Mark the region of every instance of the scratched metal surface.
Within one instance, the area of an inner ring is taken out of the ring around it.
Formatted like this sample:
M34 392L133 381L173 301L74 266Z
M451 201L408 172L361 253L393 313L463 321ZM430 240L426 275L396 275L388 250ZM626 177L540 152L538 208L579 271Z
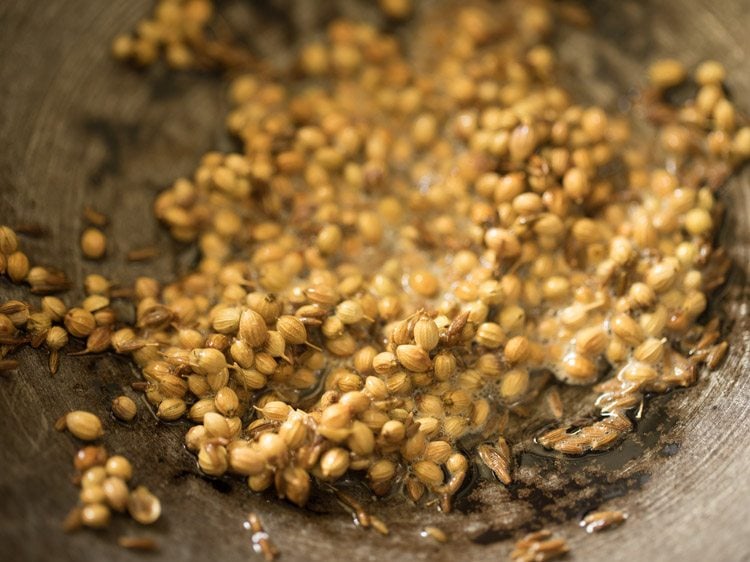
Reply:
M460 499L453 514L420 511L403 504L376 503L372 510L391 524L392 536L384 537L353 527L350 515L328 497L319 493L306 511L248 492L240 481L207 481L181 446L182 427L160 424L142 412L135 426L120 426L107 416L106 404L136 379L128 363L114 357L64 358L60 373L53 380L46 371L46 356L29 351L20 352L21 370L0 384L0 560L218 560L253 560L249 538L240 526L246 511L258 510L286 560L327 560L345 555L355 560L400 560L503 559L511 548L508 538L540 525L550 525L570 539L573 560L750 560L750 430L750 329L746 272L750 264L750 175L747 170L721 193L729 208L724 236L737 267L718 304L732 349L720 371L704 375L696 387L652 402L638 433L609 455L563 463L519 451L519 482L509 489L487 482ZM112 63L105 47L115 33L128 29L150 6L147 0L41 2L6 0L0 10L0 223L41 223L53 236L23 240L23 246L37 262L64 268L75 281L103 266L81 262L76 247L83 203L90 203L113 217L109 232L114 245L103 267L107 275L124 283L145 272L167 280L193 256L191 249L174 246L150 217L149 202L175 176L190 172L204 150L227 145L222 125L224 91L215 77L161 72L136 73ZM597 84L580 95L612 106L638 79L648 61L658 55L675 55L689 64L710 56L730 67L730 88L741 107L750 111L750 2L620 2L609 0L595 3L596 25L592 36L568 31L560 38L573 83ZM117 518L109 531L64 535L59 523L76 500L76 488L70 484L74 441L51 430L55 419L70 408L90 408L105 418L107 448L132 458L137 481L151 487L163 500L164 516L154 527L140 531L131 520ZM299 31L342 9L351 10L351 2L309 3L289 12L284 1L262 2L239 24L252 27L265 18L258 49L293 42ZM631 516L625 527L597 536L587 537L576 527L577 515L598 506L625 509ZM147 556L122 550L115 545L117 535L138 532L157 538L161 551ZM162 257L146 265L124 265L126 250L154 242L166 248ZM446 528L453 540L442 547L418 537L418 532L425 523ZM0 298L24 295L4 282L0 283Z

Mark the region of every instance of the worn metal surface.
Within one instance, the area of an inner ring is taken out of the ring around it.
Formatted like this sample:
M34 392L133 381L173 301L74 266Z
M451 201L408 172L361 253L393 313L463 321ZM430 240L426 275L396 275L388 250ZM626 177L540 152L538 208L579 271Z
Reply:
M750 331L747 271L750 264L750 175L747 170L721 193L729 208L725 238L737 267L719 302L732 350L720 371L704 374L697 387L654 400L638 436L628 440L613 454L565 463L528 453L519 456L521 482L508 490L486 482L456 503L458 510L448 515L380 501L371 509L389 523L392 536L384 537L355 527L349 514L323 493L315 497L309 510L298 510L269 496L252 495L240 481L209 481L201 477L181 442L183 427L158 424L143 405L136 425L123 426L108 418L107 404L136 378L128 363L115 357L64 358L58 376L50 378L44 354L23 350L20 371L0 381L0 560L200 560L208 558L230 561L258 559L241 524L247 510L258 511L286 560L329 560L343 556L358 560L395 560L504 559L515 529L551 524L569 539L575 560L750 560L750 377ZM172 244L150 216L150 200L177 175L190 172L202 152L226 143L222 123L224 91L220 81L205 75L132 72L111 62L106 47L113 35L130 27L150 6L146 0L39 2L10 0L0 3L0 223L39 223L52 235L21 242L35 261L65 269L79 285L85 273L101 269L124 284L143 272L168 280L192 252ZM729 86L740 106L750 111L750 5L747 1L617 2L610 0L595 3L597 24L592 37L569 31L562 36L564 57L574 82L598 85L580 94L612 106L637 81L648 60L669 53L691 64L707 56L722 60L730 69ZM51 429L56 418L71 408L90 408L105 418L107 448L132 458L137 481L148 485L163 499L164 517L152 528L142 529L126 518L116 518L111 530L64 535L59 523L76 500L77 489L70 483L75 442ZM87 202L112 216L109 232L113 245L104 266L81 262L77 249L81 209ZM594 507L625 509L631 518L618 530L588 537L577 526L577 515ZM264 26L270 43L289 41L294 25L314 25L317 16L307 8L286 19L281 0L271 18L285 18L285 27ZM118 549L114 541L119 534L155 536L161 546L159 553L144 555ZM130 249L154 243L164 247L163 257L147 264L125 264L124 255ZM442 526L453 539L444 546L418 536L425 524ZM24 294L1 281L0 297Z

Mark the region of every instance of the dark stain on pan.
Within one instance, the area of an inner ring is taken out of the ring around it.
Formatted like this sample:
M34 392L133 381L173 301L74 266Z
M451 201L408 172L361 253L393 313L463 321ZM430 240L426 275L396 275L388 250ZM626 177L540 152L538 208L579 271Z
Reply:
M534 531L552 524L576 520L608 501L625 496L646 486L651 477L648 461L642 461L645 452L656 448L668 435L675 422L669 412L670 395L651 399L642 419L636 421L636 430L612 450L578 457L568 457L549 452L534 444L527 445L516 457L517 479L507 488L510 502L523 502L533 510L533 517L522 520L518 525L493 526L483 528L468 538L474 543L484 545L504 541L520 533ZM465 512L478 512L483 508L478 494L469 494L455 503ZM679 452L680 444L671 439L659 451L660 456L671 456Z

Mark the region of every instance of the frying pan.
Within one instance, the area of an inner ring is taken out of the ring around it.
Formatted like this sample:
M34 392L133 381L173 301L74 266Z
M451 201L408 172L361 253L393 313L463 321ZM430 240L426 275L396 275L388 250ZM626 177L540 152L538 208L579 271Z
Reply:
M696 387L651 399L637 432L611 453L580 459L549 458L529 449L516 455L518 482L507 489L495 482L482 482L465 492L449 515L395 501L373 503L370 509L390 524L389 537L355 527L349 513L323 490L315 495L308 510L299 510L268 495L251 494L241 481L205 480L181 444L182 426L159 424L142 402L137 423L126 428L108 417L106 403L125 391L137 375L127 362L114 356L64 357L58 375L50 377L44 353L20 350L21 369L0 381L0 560L222 560L228 562L258 559L241 524L248 510L258 512L285 560L475 560L507 558L513 539L544 525L568 537L574 561L678 560L750 560L750 377L747 269L750 265L750 173L746 168L720 192L728 210L722 237L734 261L734 270L715 307L730 345L729 357L717 371L703 373ZM114 34L130 29L151 7L149 0L42 2L7 0L0 5L0 223L43 227L43 232L22 238L23 247L35 262L65 269L77 288L86 274L97 270L124 284L145 273L167 281L193 261L196 250L174 244L153 220L149 207L156 193L177 176L190 173L203 151L232 147L223 130L224 86L214 75L153 70L139 73L111 62L107 47ZM689 65L711 57L729 67L729 89L740 108L750 111L750 5L747 1L689 0L674 2L603 0L591 4L596 24L589 33L564 28L558 38L568 79L581 99L617 108L633 86L639 84L647 63L658 56L676 56ZM146 530L125 518L115 518L109 530L64 535L59 524L77 498L71 461L77 445L51 428L55 420L67 410L84 407L105 417L107 448L132 458L137 481L150 487L163 501L163 518ZM377 18L372 2L256 1L226 6L237 13L231 21L246 33L251 48L283 54L303 35L341 12ZM110 258L97 265L81 261L77 245L85 203L109 214ZM623 509L631 517L621 528L589 537L577 526L580 515L594 508ZM115 537L125 534L155 537L161 550L146 556L118 548ZM164 251L148 264L127 264L126 251L153 243ZM418 536L427 524L439 525L452 539L444 545ZM3 281L0 290L4 298L24 297L23 292Z

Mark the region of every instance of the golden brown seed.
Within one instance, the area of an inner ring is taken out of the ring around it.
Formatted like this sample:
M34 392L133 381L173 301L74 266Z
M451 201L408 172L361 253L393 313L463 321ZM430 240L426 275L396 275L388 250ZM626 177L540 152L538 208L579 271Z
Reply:
M82 503L87 504L104 503L106 499L106 495L102 486L100 484L87 486L82 488L79 494L79 499Z
M587 176L585 172L579 168L573 167L566 172L563 181L563 187L566 194L573 200L577 202L582 202L589 194L591 187Z
M623 380L639 384L647 383L657 378L658 374L655 369L650 366L643 363L631 363L624 368L618 376L622 378Z
M512 482L511 471L511 451L504 439L501 436L496 447L488 444L483 444L477 447L478 456L486 466L492 470L495 475L503 484L508 485Z
M584 528L587 533L592 533L599 532L611 527L619 525L625 522L627 518L627 514L619 511L600 511L587 514L580 522L580 526Z
M239 407L239 399L235 391L228 387L222 387L216 394L214 401L215 406L218 411L224 415L230 417L236 415Z
M48 348L52 351L62 349L68 342L68 334L61 326L52 326L47 332L45 342Z
M575 348L578 353L591 357L596 357L603 353L606 348L608 343L608 339L602 327L598 326L591 326L577 331L575 338Z
M396 356L399 362L407 369L414 372L426 372L432 365L431 360L426 350L418 346L410 345L401 345L396 348Z
M426 460L417 462L413 465L412 469L415 476L428 487L433 488L438 486L443 483L444 475L442 469L434 462Z
M273 483L273 473L269 470L267 470L262 473L258 475L253 475L248 478L248 485L251 490L255 492L261 492L269 488Z
M124 480L118 477L108 477L102 484L102 489L103 489L107 504L116 511L123 512L126 510L129 493L128 487Z
M301 507L306 504L310 494L311 486L310 476L303 468L294 466L287 466L282 473L283 489L283 496L293 503Z
M213 318L212 323L213 329L220 333L227 334L232 334L236 332L239 326L240 314L240 309L233 307L229 307L219 310Z
M373 400L382 400L388 397L388 389L386 383L381 379L374 376L368 376L365 381L365 391Z
M115 398L112 403L112 411L115 416L122 421L129 422L135 418L137 411L136 403L130 398L124 395Z
M142 551L154 551L158 549L158 544L154 539L146 537L140 537L122 536L118 538L118 545L123 548Z
M264 417L269 420L282 422L287 419L292 410L290 406L284 402L280 401L270 401L261 408L257 408L263 413Z
M242 475L251 476L260 474L264 471L266 463L266 458L258 449L249 445L234 446L229 450L228 461L230 470Z
M161 516L161 504L158 498L154 495L144 486L139 486L130 493L127 504L128 511L133 519L142 524L146 525L154 523Z
M265 456L269 463L277 465L281 463L285 458L287 454L287 446L284 440L276 434L272 433L263 433L258 440L258 446L261 453Z
M350 435L347 441L348 448L356 455L365 456L371 455L375 447L375 439L372 431L365 423L356 420L352 425Z
M431 526L427 526L420 532L420 536L425 537L429 537L440 543L444 543L448 542L448 537L444 531L437 527Z
M74 459L74 465L76 469L82 472L86 471L91 467L104 465L107 460L107 452L105 448L101 446L86 446L78 451Z
M738 130L735 134L732 144L732 149L734 153L742 159L750 159L750 127L746 126Z
M597 374L597 370L595 364L584 356L580 354L573 353L566 356L563 360L563 367L565 375L567 375L567 381L571 384L586 384L592 380Z
M191 351L189 357L189 363L193 370L198 374L206 376L215 375L226 368L226 359L223 353L217 349L209 348L198 348Z
M289 315L283 315L277 320L276 327L279 332L287 343L294 345L305 343L307 339L307 334L305 326L297 317Z
M380 375L387 375L393 373L398 367L398 361L396 355L390 352L383 352L378 354L373 358L372 367L375 372Z
M228 455L225 447L208 441L201 446L198 455L198 464L201 470L206 474L212 476L221 476L228 470Z
M614 334L618 336L624 341L632 346L636 346L643 340L644 336L643 331L637 322L632 318L626 314L621 313L615 315L611 321L611 328Z
M453 453L453 449L449 442L440 440L428 443L424 452L424 459L431 461L439 465L444 464Z
M381 240L383 236L384 228L381 218L377 213L370 211L362 211L357 218L357 224L358 230L362 238L366 243L371 245L378 244Z
M434 369L435 377L439 380L446 380L455 372L457 364L455 357L450 352L440 352L434 359Z
M109 298L105 296L101 295L89 295L81 304L82 308L92 313L102 309L109 306L110 302Z
M68 430L76 437L85 441L92 441L100 438L104 434L100 418L89 412L79 410L70 412L65 417L65 423Z
M664 341L654 338L648 338L635 349L633 353L634 358L645 363L654 364L662 360L664 347Z
M423 317L418 320L414 326L414 339L416 344L423 349L429 352L438 345L440 336L438 327L433 320L428 317Z
M445 465L449 473L453 475L461 473L465 473L468 469L468 460L463 454L459 453L453 453L449 458Z
M713 109L713 115L715 124L717 129L730 132L734 130L736 122L735 111L734 105L728 99L719 99Z
M240 339L233 341L229 352L231 357L241 368L246 369L251 368L254 362L254 353L251 347Z
M82 488L93 486L100 486L105 479L107 475L105 468L99 465L88 469L82 474L80 484Z
M406 434L406 430L403 422L396 420L389 420L381 427L381 436L387 443L399 443L404 440Z
M88 274L84 281L84 287L87 295L98 294L106 294L109 292L111 285L107 279L101 275L97 274Z
M246 310L241 313L239 328L239 337L252 348L256 348L262 345L266 341L268 331L266 323L264 319L259 313L254 310Z
M192 452L196 453L207 439L209 438L208 434L204 426L198 425L199 426L194 426L189 429L186 434L184 440L186 447Z
M521 124L514 129L511 135L509 143L509 149L512 160L517 161L522 161L532 154L536 148L536 134L532 125Z
M293 416L295 417L290 417L280 426L278 434L285 442L290 449L296 449L305 441L308 435L308 429L305 423L305 416Z
M343 236L339 226L334 224L330 224L325 226L324 226L318 234L316 241L317 246L323 254L334 254L340 247Z
M16 233L9 227L4 225L0 225L0 252L6 256L13 254L18 249L18 243Z
M328 451L321 457L320 464L320 470L323 478L330 480L334 480L340 477L348 470L350 461L348 452L342 448L333 448Z
M656 264L650 268L646 275L646 284L657 293L662 293L671 287L674 282L677 272L678 267L674 262L665 260Z
M522 369L514 369L507 372L503 377L501 385L501 393L504 398L512 399L520 396L525 393L529 385L529 375L527 371Z
M94 316L89 312L81 308L72 308L65 314L64 323L66 328L70 334L76 337L85 337L91 334L96 327L96 322Z
M392 461L385 459L380 459L373 463L368 470L367 476L374 490L377 494L382 495L387 492L394 478L396 471L396 466Z
M648 284L638 282L631 285L629 292L629 296L637 306L644 307L651 307L654 303L656 299L656 296L652 288Z
M650 82L659 89L665 89L679 84L686 78L686 72L684 66L679 61L672 59L664 59L654 62L649 68L648 73Z
M124 457L119 455L115 455L106 460L105 468L107 475L119 478L127 482L132 476L132 467L130 462Z
M107 247L107 239L103 232L97 228L92 227L85 229L81 236L80 245L84 256L89 259L101 259L105 254Z
M710 84L719 85L726 79L726 71L722 64L716 61L709 60L703 62L696 67L695 76L696 82L704 86Z
M693 208L685 216L684 223L685 229L691 234L698 236L707 236L713 228L713 223L710 214L704 208Z
M349 409L351 413L355 415L363 412L369 408L371 404L371 399L364 391L356 390L350 390L341 396L339 403L343 406ZM356 380L361 383L361 379L357 376ZM357 387L360 388L361 384Z
M30 269L30 264L27 256L22 252L16 251L7 256L6 271L11 280L15 283L19 283L26 279Z
M509 339L506 344L504 350L504 357L510 364L514 364L524 362L529 356L531 351L528 338L521 336L516 336Z
M395 19L405 19L411 14L412 8L412 4L411 0L378 0L379 7L387 17Z
M336 308L336 316L342 323L347 325L356 323L363 319L364 315L364 311L362 305L358 302L354 300L347 300L341 302Z
M341 429L347 426L351 420L351 411L349 407L341 403L337 403L329 406L323 411L320 424L332 429Z
M99 529L107 527L110 521L110 511L108 507L101 503L93 503L83 506L81 513L81 522L86 526L93 529Z
M175 421L184 415L187 409L185 401L179 398L165 398L159 405L157 411L157 416L161 419L167 421Z
M219 438L228 438L231 434L231 428L230 428L226 417L213 411L206 411L203 415L203 424L207 431L208 435Z
M485 322L478 327L475 337L475 339L479 344L491 349L498 349L505 341L505 335L500 325L492 322Z
M431 297L435 295L439 288L438 280L434 274L426 270L420 270L413 273L409 276L409 286L418 294L424 297Z
M372 528L382 535L386 537L389 533L389 529L387 525L382 520L375 516L371 516L371 524Z

